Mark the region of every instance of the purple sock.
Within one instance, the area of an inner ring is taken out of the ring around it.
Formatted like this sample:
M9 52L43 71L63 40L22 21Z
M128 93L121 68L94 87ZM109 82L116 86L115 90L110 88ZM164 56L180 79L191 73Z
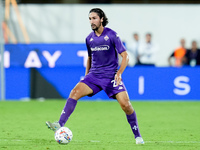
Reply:
M74 110L76 106L77 102L78 101L71 98L68 98L68 99L62 112L60 117L59 124L62 126L60 127L64 126L70 116Z
M141 137L141 135L139 129L136 115L135 111L130 115L126 115L127 117L127 119L131 127L133 134L134 132L135 138L140 137Z

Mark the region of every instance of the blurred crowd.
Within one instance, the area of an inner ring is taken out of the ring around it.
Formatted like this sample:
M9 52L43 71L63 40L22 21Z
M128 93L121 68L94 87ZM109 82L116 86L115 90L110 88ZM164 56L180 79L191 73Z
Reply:
M150 33L146 33L145 37L145 41L143 42L140 41L139 36L137 33L134 33L133 36L133 40L134 40L131 47L128 51L130 59L129 66L141 65L150 66L155 66L156 64L156 56L158 52L158 45L152 41L152 34ZM191 46L190 48L186 48L185 45L185 39L180 39L180 46L174 49L172 53L168 58L168 65L170 66L179 67L186 66L190 66L194 67L195 66L200 65L200 50L197 45L197 41L192 41Z
M181 39L180 42L180 47L176 48L170 56L169 55L168 62L170 66L173 66L180 67L184 65L188 65L193 67L197 65L200 65L200 49L198 49L197 45L197 41L192 41L191 46L188 50L185 46L185 39ZM171 59L174 59L174 65L171 60Z

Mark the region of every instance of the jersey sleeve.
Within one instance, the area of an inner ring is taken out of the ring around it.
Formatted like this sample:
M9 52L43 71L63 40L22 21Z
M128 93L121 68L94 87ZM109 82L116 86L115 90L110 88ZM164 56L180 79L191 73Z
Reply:
M113 37L113 41L115 46L115 48L119 54L120 54L125 51L126 51L126 49L121 40L118 34L116 32Z
M87 37L86 39L86 43L88 54L89 57L91 57L91 50L87 40Z

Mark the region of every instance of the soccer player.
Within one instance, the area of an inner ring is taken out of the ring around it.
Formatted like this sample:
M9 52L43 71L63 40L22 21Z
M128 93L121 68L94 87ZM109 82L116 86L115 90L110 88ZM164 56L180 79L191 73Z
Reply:
M55 132L56 130L65 125L65 124L75 108L78 100L82 97L87 96L92 96L99 92L99 91L104 90L109 98L117 99L121 107L125 113L128 121L135 136L136 144L144 144L143 140L140 133L136 116L136 114L130 102L128 94L124 84L122 81L122 74L126 67L128 63L128 55L125 48L120 40L119 36L116 32L109 28L105 27L108 23L108 19L105 14L102 10L98 8L90 9L89 16L89 20L91 27L93 31L87 36L86 41L87 48L88 52L88 57L86 69L85 76L72 90L68 98L58 122L50 123L52 122L47 121L46 124L49 128ZM122 61L120 67L118 71L118 52L122 57Z

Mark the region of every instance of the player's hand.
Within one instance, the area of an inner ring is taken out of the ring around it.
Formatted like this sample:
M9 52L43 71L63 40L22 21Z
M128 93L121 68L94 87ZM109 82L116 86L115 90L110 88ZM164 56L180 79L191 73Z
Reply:
M122 78L121 77L121 73L117 72L115 75L115 80L117 87L121 82Z

